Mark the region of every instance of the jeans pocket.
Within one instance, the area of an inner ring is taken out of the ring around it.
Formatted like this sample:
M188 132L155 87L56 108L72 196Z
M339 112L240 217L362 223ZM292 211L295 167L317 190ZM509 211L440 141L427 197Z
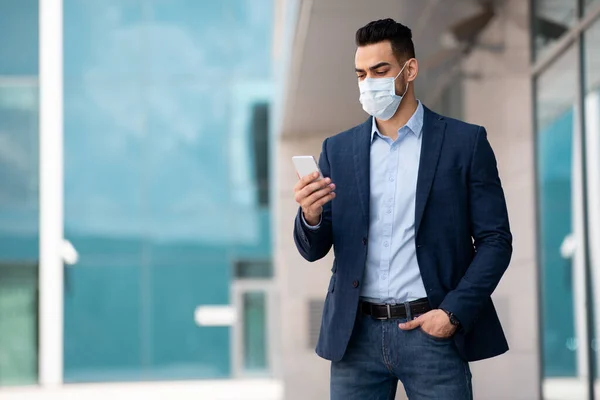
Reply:
M434 336L426 332L421 328L423 327L419 327L418 330L421 334L427 338L436 342L443 343L448 343L452 342L453 338L453 336L448 337L444 338Z

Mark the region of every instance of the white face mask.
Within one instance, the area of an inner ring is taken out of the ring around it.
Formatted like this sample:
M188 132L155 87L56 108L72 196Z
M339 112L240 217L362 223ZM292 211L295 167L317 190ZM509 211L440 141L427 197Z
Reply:
M367 78L359 82L360 100L364 110L369 114L376 118L383 120L388 120L393 117L407 91L409 82L407 82L405 91L402 96L396 95L395 86L395 80L402 73L408 62L407 60L401 70L395 78Z

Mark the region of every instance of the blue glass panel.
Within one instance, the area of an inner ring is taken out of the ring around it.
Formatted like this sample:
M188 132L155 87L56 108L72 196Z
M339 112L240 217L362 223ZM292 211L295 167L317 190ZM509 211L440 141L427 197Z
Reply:
M39 179L38 122L38 93L37 82L24 80L23 82L0 83L0 234L13 243L14 247L5 242L0 245L0 259L16 261L23 260L37 262L38 254L38 219L39 215L38 196Z
M2 0L0 4L0 385L29 385L37 383L38 351L38 318L39 190L38 78L38 0Z
M100 1L78 0L64 0L64 69L65 79L71 82L88 82L93 81L112 82L119 81L138 81L145 61L142 55L144 45L142 36L144 30L142 1L104 0Z
M151 321L149 331L151 339L150 348L150 376L161 379L209 377L207 378L223 378L230 376L229 327L198 327L194 319L194 311L198 305L229 304L229 266L227 262L226 249L212 246L200 246L190 243L163 243L154 245L152 255L153 265L149 271L151 284L149 293L150 301L149 317Z
M580 341L582 332L576 329L574 299L576 298L573 267L573 255L562 251L562 244L574 234L574 168L579 168L574 162L573 154L574 130L575 123L574 114L576 75L573 66L575 57L573 47L559 58L557 63L543 73L537 80L536 107L537 123L537 172L539 231L539 247L541 280L542 346L542 375L544 379L555 377L571 377L577 375L577 351L586 345ZM555 83L559 81L565 85L559 88Z
M247 292L243 296L244 334L243 332L244 342L243 346L244 348L244 369L249 372L258 372L267 370L268 366L267 339L267 295L263 292Z
M38 25L38 0L4 0L1 2L0 19L0 75L16 75L20 76L37 75L38 71L38 38L39 34Z
M143 5L148 18L145 39L148 44L145 48L145 53L147 77L153 81L170 80L175 83L172 79L185 80L191 77L197 77L217 85L217 92L226 92L227 86L239 79L264 79L270 77L272 60L271 55L271 45L273 10L273 0L226 0L206 2L191 0L146 0Z
M565 237L571 233L572 225L572 204L571 200L572 174L572 140L573 114L570 110L538 134L539 174L539 197L541 260L543 266L544 328L544 360L545 376L575 376L576 368L576 359L572 341L575 336L574 328L572 266L571 260L562 258L559 250Z
M140 342L142 338L140 322L141 284L141 244L135 240L125 241L121 239L117 242L107 238L79 237L71 235L72 241L80 252L81 260L76 266L65 269L64 378L65 382L140 380L141 376L142 359Z
M65 85L65 234L79 252L80 260L76 266L66 268L65 285L64 379L68 382L130 380L142 379L143 356L142 307L144 244L141 236L144 228L142 219L143 205L143 111L140 93L134 85Z
M22 264L12 265L0 262L0 386L11 385L30 385L36 383L38 362L37 356L38 348L37 344L38 332L37 316L38 312L38 280L36 264Z
M68 236L80 253L81 263L69 271L65 305L65 378L70 381L212 378L230 376L230 333L227 327L198 327L194 320L195 307L208 304L228 304L233 260L248 257L267 259L271 256L270 213L246 194L256 192L256 183L249 179L244 198L250 200L241 205L233 199L232 171L251 171L252 140L232 139L233 124L251 124L238 118L239 101L233 94L235 85L269 81L271 60L272 0L230 0L215 2L149 0L109 1L65 0L65 223ZM101 353L81 350L98 341L113 343L120 340L121 328L100 325L126 325L125 345ZM84 337L86 329L97 329L101 334ZM113 278L122 281L117 291L110 288ZM125 304L127 313L113 309L119 303ZM96 319L88 318L84 310L95 310ZM235 127L243 137L248 127Z

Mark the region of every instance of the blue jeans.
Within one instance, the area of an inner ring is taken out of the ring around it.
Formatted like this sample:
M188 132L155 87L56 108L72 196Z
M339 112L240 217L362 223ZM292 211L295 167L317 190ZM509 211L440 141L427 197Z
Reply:
M358 317L348 348L342 360L338 362L332 362L330 396L331 400L394 400L399 379L402 383L410 400L472 400L471 373L467 362L461 359L458 354L452 339L440 339L432 337L418 328L411 331L402 331L397 325L404 320L377 320L363 315Z

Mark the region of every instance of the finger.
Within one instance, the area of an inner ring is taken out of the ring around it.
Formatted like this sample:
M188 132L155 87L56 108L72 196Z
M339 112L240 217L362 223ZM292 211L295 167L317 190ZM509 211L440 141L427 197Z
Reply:
M322 189L312 193L304 197L305 192L303 191L296 194L296 201L300 204L303 209L308 209L313 208L313 204L320 199L325 196L329 194L333 190L331 186L327 186Z
M306 199L312 194L320 189L324 187L330 182L330 178L328 178L321 180L302 187L299 183L294 189L296 202L300 204L304 204Z
M313 173L300 178L298 182L296 184L294 188L295 192L299 191L319 177L319 172L315 172Z
M322 180L317 181L307 184L300 182L295 186L294 190L297 196L299 196L301 199L306 198L316 191L330 183L330 179L327 178Z
M320 190L326 188L330 183L331 185L331 180L330 178L327 178L311 183L307 185L302 189L299 192L302 197L307 198L314 193Z
M334 198L335 198L336 194L335 192L330 193L330 194L323 197L316 202L314 204L315 207L322 208L323 206Z
M412 330L421 326L423 322L423 320L419 318L412 320L405 323L401 323L399 324L399 328L403 330Z
M328 195L335 189L335 185L334 184L330 184L325 187L313 193L309 196L307 197L306 201L308 206L314 204L318 201L324 197Z

